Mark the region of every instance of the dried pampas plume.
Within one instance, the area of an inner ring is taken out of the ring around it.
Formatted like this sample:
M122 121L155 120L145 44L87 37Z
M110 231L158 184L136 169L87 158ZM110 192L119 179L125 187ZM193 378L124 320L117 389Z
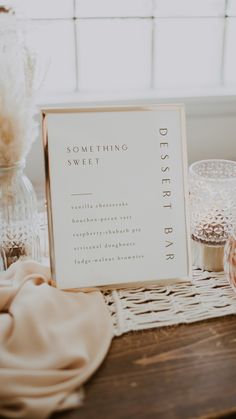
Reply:
M18 162L25 158L37 134L37 125L34 119L35 109L33 101L34 93L34 84L36 65L36 61L34 56L28 48L19 40L18 31L13 23L12 19L16 22L13 15L9 13L0 14L1 24L4 23L1 27L2 34L0 45L0 166L13 166Z

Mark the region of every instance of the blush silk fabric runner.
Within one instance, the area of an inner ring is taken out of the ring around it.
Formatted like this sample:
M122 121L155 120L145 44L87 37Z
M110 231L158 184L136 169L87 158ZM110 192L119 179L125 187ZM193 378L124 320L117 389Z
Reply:
M0 274L0 415L11 418L44 419L55 411L78 407L82 401L81 386L94 372L102 362L108 351L113 335L112 321L101 293L97 291L88 293L78 292L65 292L50 286L50 269L32 261L16 262L5 272Z

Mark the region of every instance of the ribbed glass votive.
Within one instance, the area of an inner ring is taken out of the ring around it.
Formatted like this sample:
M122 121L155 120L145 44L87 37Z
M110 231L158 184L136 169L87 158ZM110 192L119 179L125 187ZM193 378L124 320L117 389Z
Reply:
M236 215L236 162L232 161L217 159L197 161L191 165L189 169L190 212L191 220L191 230L192 246L193 262L196 267L210 271L223 271L224 267L224 246L235 225Z

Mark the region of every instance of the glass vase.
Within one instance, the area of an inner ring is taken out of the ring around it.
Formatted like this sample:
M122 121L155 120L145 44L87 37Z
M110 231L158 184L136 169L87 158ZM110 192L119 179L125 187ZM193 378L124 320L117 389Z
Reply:
M30 181L24 173L24 163L20 162L13 166L9 167L0 167L0 270L5 270L13 263L19 259L26 258L40 261L40 251L39 228L37 208L37 201L34 189Z

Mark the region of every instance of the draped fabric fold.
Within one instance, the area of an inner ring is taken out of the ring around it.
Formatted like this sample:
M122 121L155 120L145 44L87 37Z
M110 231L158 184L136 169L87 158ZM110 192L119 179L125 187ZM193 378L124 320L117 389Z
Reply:
M33 261L16 262L5 272L0 275L0 415L11 418L45 419L54 411L77 407L81 404L81 385L89 378L102 362L109 348L113 335L112 322L101 293L97 290L89 293L63 291L50 286L50 269Z

